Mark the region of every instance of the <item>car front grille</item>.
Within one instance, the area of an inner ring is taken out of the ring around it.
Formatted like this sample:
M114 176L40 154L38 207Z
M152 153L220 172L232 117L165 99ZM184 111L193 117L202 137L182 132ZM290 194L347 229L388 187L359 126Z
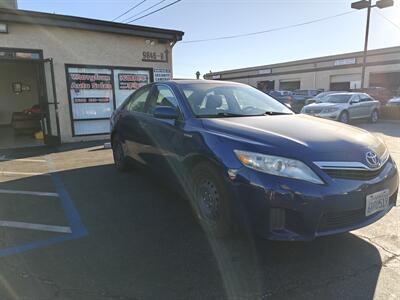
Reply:
M323 231L335 229L343 228L354 225L363 221L369 217L365 217L365 208L360 209L338 212L331 212L323 214L319 224L319 231ZM397 191L389 198L389 205L395 205L397 197Z
M333 178L347 179L356 180L369 180L374 178L378 176L381 172L383 168L381 168L377 170L357 170L335 169L324 169L323 171L327 174Z
M322 110L323 109L312 108L314 109L309 108L307 110L306 108L306 113L315 114L317 114L321 112Z

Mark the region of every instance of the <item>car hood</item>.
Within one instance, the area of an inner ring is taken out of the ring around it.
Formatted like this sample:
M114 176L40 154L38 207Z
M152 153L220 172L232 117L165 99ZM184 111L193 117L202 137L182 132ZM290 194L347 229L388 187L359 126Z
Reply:
M296 158L306 158L312 161L356 161L365 162L365 153L371 150L376 152L379 156L383 155L386 150L386 146L377 138L368 132L359 128L328 120L322 119L300 114L301 115L284 115L231 118L217 118L203 119L203 125L209 133L234 140L242 144L237 147L247 148L242 150L265 152L272 155L279 155Z

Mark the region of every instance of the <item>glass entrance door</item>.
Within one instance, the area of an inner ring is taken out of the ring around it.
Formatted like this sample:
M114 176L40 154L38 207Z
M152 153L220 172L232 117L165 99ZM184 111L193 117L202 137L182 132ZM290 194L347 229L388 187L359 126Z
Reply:
M42 124L43 130L45 145L56 146L61 143L60 132L60 128L58 112L58 104L56 94L54 79L54 74L53 63L52 59L45 59L43 62L44 81L43 86L45 88L43 100L44 113L43 115Z

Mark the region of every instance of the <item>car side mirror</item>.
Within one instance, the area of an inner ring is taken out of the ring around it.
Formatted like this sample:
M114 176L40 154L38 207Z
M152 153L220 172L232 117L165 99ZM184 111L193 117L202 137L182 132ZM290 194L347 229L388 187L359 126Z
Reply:
M357 100L351 100L350 103L350 105L355 104L360 102Z
M158 106L154 108L153 114L155 118L163 119L167 119L174 120L179 118L179 114L178 110L174 107L166 106Z

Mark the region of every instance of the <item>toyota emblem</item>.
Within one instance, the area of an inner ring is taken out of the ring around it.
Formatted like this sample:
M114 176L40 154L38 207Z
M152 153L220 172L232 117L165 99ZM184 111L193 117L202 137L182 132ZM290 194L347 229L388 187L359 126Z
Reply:
M380 159L376 153L372 151L370 151L366 153L366 160L369 165L371 168L375 168L379 167L381 163Z

